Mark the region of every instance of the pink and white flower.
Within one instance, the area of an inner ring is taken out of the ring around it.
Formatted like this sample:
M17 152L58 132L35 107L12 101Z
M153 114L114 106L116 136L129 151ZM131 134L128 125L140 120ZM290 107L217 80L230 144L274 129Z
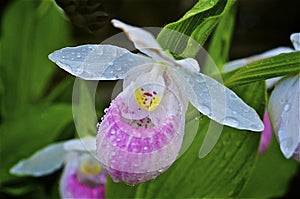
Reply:
M95 139L91 138L79 140L70 140L65 142L52 144L38 151L26 160L23 160L16 164L10 171L11 174L22 176L29 176L40 177L52 173L64 165L64 171L60 181L60 191L61 197L67 199L80 199L84 198L95 199L105 199L105 185L107 176L99 163L91 153L95 153L96 146Z
M114 26L123 30L139 51L146 55L134 54L123 48L110 45L93 45L93 44L64 48L49 55L50 59L63 69L75 76L87 80L110 80L123 79L123 90L111 103L98 129L97 140L97 153L100 163L110 175L114 181L122 181L128 184L136 184L153 179L166 170L175 161L181 146L184 133L185 119L185 113L189 102L202 113L216 122L236 128L257 131L263 131L263 124L255 111L241 100L236 94L215 80L199 72L200 68L197 61L191 58L177 60L165 53L150 33L142 29L128 25L117 20L111 20Z
M282 78L282 77L269 79L266 81L268 89L274 88L269 101L268 108L268 112L265 113L265 118L264 120L265 128L262 134L259 150L259 153L263 153L267 148L271 140L270 132L272 131L270 124L271 119L272 126L280 146L281 151L286 158L293 158L300 161L300 121L299 117L300 109L299 103L300 95L300 83L299 81L300 75L296 74ZM225 65L224 70L226 71L238 68L257 60L278 55L279 54L292 52L300 50L300 33L295 33L290 36L290 39L294 47L294 49L287 47L279 47L260 54L245 58L232 61Z

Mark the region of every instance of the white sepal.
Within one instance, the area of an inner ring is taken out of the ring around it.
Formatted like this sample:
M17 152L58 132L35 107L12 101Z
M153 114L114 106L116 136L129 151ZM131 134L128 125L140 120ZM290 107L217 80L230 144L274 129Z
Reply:
M177 73L178 78L183 79L182 83L186 85L184 91L192 105L196 107L200 112L207 116L211 119L219 123L236 128L254 131L261 131L265 128L262 122L254 109L249 106L244 102L232 91L221 84L215 80L203 74L199 73L192 73L174 68L174 72Z
M145 56L132 53L126 49L110 45L101 45L90 44L74 47L68 47L58 50L54 52L49 55L49 59L57 64L61 68L65 70L75 76L87 80L111 80L122 79L124 78L124 74L132 68L146 63L152 62L152 60Z
M200 72L200 67L198 62L196 62L198 61L192 58L187 58L180 60L176 61L181 67L191 72Z
M293 33L290 37L290 39L293 44L294 48L296 51L300 51L300 33Z
M158 62L161 61L173 60L174 59L166 55L160 46L157 42L153 35L146 31L141 28L131 26L120 21L115 19L111 21L114 27L121 29L134 44L135 47L142 52L151 57Z
M21 161L11 168L10 171L11 174L20 175L26 175L33 176L37 177L49 174L60 168L64 162L66 156L66 152L63 147L63 143L57 143L48 146L40 150L35 153L30 157L27 159Z
M269 105L269 113L273 127L279 142L280 146L282 152L286 158L290 158L295 151L299 143L300 139L300 120L299 116L300 110L299 102L300 94L300 79L299 75L296 75L292 77L287 77L281 80L275 87L270 98Z

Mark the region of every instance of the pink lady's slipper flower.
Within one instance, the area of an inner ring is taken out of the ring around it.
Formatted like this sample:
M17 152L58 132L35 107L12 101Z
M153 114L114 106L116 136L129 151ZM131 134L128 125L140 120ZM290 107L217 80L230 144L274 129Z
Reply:
M138 50L146 55L134 54L123 48L110 45L86 45L64 48L49 55L50 59L63 69L76 76L88 80L110 80L123 79L123 90L111 103L98 129L97 140L97 153L100 163L110 175L115 182L122 181L128 184L136 184L153 179L163 172L175 161L181 146L184 133L185 113L189 102L202 113L218 123L241 129L246 129L254 131L262 131L264 127L255 110L248 106L232 91L213 79L199 72L200 68L197 61L191 58L177 60L165 53L152 35L142 29L125 24L117 20L111 20L114 26L123 30Z
M288 158L292 157L300 162L300 125L299 114L300 110L299 101L300 96L299 93L300 89L299 74L296 75L283 78L282 77L269 79L266 82L268 89L275 87L270 98L268 107L269 115L266 111L264 120L265 128L262 134L259 150L259 153L263 153L267 148L271 140L270 132L272 131L270 124L270 119L282 152L285 157ZM248 58L245 58L232 61L225 65L224 70L226 71L238 68L253 61L277 55L281 53L288 53L300 50L300 33L293 33L290 37L292 44L293 42L294 49L287 47L280 47L273 49L261 54L252 56Z
M91 153L95 153L96 147L95 139L89 138L90 139L74 140L67 141L65 142L52 144L37 152L27 159L21 161L12 168L10 172L15 175L23 175L38 177L49 174L60 168L65 163L64 171L60 181L60 193L62 198L67 199L80 199L84 198L95 199L105 199L105 192L106 174L99 163ZM91 148L83 147L87 146Z

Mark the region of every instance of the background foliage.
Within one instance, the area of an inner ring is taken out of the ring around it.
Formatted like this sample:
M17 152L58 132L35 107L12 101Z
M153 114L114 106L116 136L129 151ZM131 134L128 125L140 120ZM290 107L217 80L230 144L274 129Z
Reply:
M72 28L66 17L53 1L15 1L8 6L1 19L0 62L0 155L1 162L0 191L0 198L58 198L57 184L60 171L50 176L37 179L31 178L20 178L13 176L8 173L9 168L19 160L27 157L39 148L58 140L63 140L73 137L75 131L73 122L71 105L73 78L58 72L58 68L47 59L47 55L57 48L88 42L94 38L93 42L98 43L104 38L116 31L112 29L108 23L95 29L88 29L96 32L94 34L82 32L87 28ZM109 178L106 190L108 198L178 198L191 197L195 198L206 197L253 197L266 198L283 196L289 188L292 177L296 174L298 165L295 161L284 159L274 138L271 146L265 154L258 156L257 151L260 134L225 127L216 146L210 154L202 159L198 159L198 153L210 121L207 117L201 116L199 120L199 131L192 145L185 154L172 165L170 169L155 180L134 187L130 187L121 183L115 184ZM173 17L162 22L155 18L145 24L139 20L140 26L168 24L165 28L173 29L190 36L201 44L208 46L210 54L221 70L223 64L229 60L231 38L235 38L233 28L236 17L235 12L237 4L235 0L202 0L198 2L190 1L184 5L177 3L172 3L172 7L179 8ZM267 97L264 84L261 80L272 77L299 71L300 62L298 53L290 53L250 64L246 67L223 75L225 84L230 87L262 116L265 109ZM181 52L181 56L195 56L198 49L190 45L188 40L182 40L176 37L165 37L163 30L157 38L163 47L172 51ZM115 17L124 18L117 15L118 7L126 9L126 2L117 1L121 4L113 5L103 2L102 10ZM97 98L108 98L112 82L104 85L106 89ZM207 66L204 71L208 74L213 75L214 71ZM143 1L152 5L157 2ZM169 6L162 6L162 12ZM284 58L289 58L284 62L280 62ZM104 108L101 104L99 112ZM169 16L173 13L168 10ZM77 32L81 33L80 39ZM126 18L133 20L131 16ZM166 5L171 4L168 0Z

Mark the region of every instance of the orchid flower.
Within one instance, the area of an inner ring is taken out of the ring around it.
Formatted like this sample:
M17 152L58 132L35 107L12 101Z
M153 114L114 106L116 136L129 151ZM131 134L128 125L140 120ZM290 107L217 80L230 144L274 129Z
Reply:
M166 170L175 161L182 143L185 122L184 117L189 102L203 114L218 123L240 129L245 129L253 131L262 131L264 127L262 122L254 109L246 104L232 91L213 79L199 72L200 68L197 61L192 58L177 60L165 53L150 33L142 29L128 25L117 20L111 20L114 26L123 30L137 49L145 55L132 53L123 48L110 45L95 45L91 44L64 48L49 55L50 59L63 69L75 76L87 80L112 80L123 79L123 90L111 103L98 129L97 140L97 152L99 160L104 169L108 172L114 181L121 181L133 185L153 179Z
M269 117L270 115L271 122L282 152L285 157L288 158L292 157L300 162L300 140L299 105L299 90L300 92L299 73L293 76L289 76L282 79L282 77L269 79L266 82L269 89L275 85L275 87L270 98L268 107L269 114L265 112L265 117L264 121L265 125L265 129L262 134L259 151L261 153L266 150L271 140L270 131L271 131ZM300 33L295 33L290 36L290 39L294 47L294 49L287 47L280 47L273 49L261 54L252 56L248 58L245 58L232 61L225 65L224 69L225 71L238 68L253 61L277 55L281 53L287 53L300 50Z
M77 139L64 142L56 143L50 145L38 151L26 160L22 160L13 167L10 172L15 175L40 177L51 173L55 171L65 164L63 174L60 181L60 193L62 198L75 199L88 198L101 199L105 199L105 192L106 174L98 162L90 153L95 153L96 147L96 142L94 138L86 138L79 140Z

